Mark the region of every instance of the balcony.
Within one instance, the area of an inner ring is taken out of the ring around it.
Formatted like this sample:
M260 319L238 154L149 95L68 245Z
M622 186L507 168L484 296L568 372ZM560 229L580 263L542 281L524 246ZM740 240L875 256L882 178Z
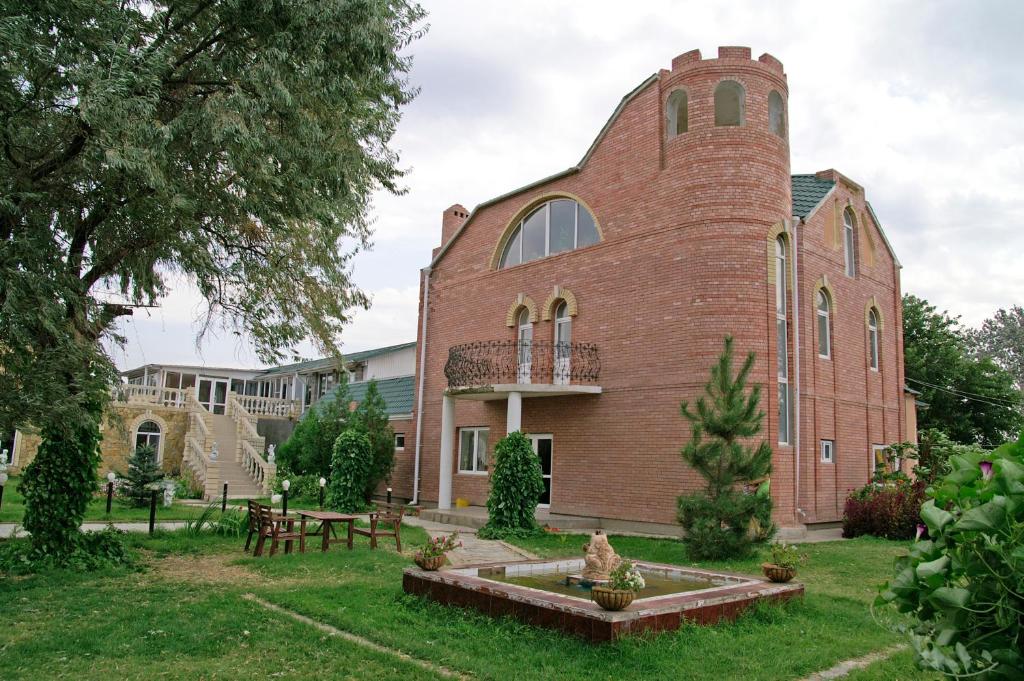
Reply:
M523 397L534 397L600 393L599 379L601 366L597 346L591 343L537 341L491 340L451 346L445 369L448 386L447 394L465 399L501 399L511 392L521 393Z

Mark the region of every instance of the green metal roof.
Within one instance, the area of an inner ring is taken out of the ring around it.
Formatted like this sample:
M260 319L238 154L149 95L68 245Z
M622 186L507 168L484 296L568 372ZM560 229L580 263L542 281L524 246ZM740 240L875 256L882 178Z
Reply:
M311 371L333 368L336 364L334 358L328 357L269 368L264 372L263 376L287 373ZM363 361L377 356L410 348L415 346L415 342L399 344L352 353L343 353L342 357L345 364Z
M376 381L378 389L386 404L386 412L389 416L410 414L413 410L414 392L414 376L404 376L394 378L382 379ZM362 402L371 381L360 381L346 384L348 401ZM336 399L337 387L327 393L321 400Z
M797 217L806 218L836 184L831 180L821 179L812 174L791 175L792 191L792 207L793 215Z

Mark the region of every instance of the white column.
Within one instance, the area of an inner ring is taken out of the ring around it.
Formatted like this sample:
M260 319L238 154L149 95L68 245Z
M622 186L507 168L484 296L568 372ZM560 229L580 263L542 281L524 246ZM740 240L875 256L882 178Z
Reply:
M507 408L507 420L506 433L510 433L521 430L522 396L520 392L510 392L508 395Z
M444 394L442 406L439 476L438 509L451 509L453 459L453 449L455 438L455 398Z

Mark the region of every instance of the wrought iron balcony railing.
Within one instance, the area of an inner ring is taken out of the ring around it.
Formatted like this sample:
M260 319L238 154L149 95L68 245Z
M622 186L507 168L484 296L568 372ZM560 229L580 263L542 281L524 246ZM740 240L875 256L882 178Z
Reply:
M589 343L538 341L492 340L457 345L450 348L445 370L449 387L456 388L501 384L593 385L597 383L601 369L597 346Z

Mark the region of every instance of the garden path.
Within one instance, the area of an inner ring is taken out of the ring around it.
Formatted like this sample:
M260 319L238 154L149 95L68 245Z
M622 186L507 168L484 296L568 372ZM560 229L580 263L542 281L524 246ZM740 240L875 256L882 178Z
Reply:
M456 531L459 532L459 539L464 545L448 554L449 561L452 567L475 564L529 560L538 558L534 554L499 540L485 540L476 536L476 529L468 527L436 522L415 517L406 517L402 523L422 527L433 538L446 535Z

